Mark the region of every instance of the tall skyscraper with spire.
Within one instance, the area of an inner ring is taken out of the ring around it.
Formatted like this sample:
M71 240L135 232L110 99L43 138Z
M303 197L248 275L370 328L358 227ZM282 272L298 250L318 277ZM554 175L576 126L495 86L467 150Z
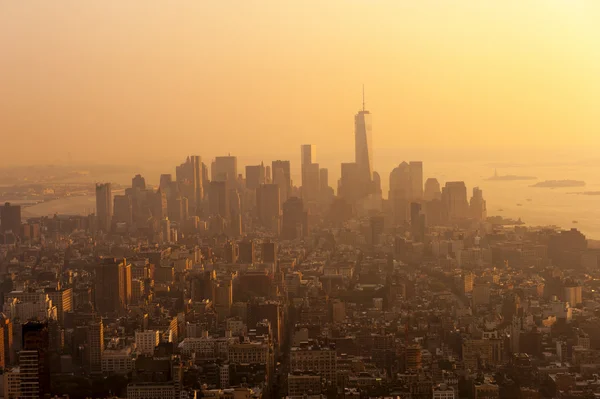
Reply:
M366 110L365 106L364 85L363 88L363 103L362 110L355 115L355 162L357 165L357 170L360 180L359 184L367 190L371 188L373 170L372 165L372 129L371 116L370 112ZM368 195L368 191L364 193Z

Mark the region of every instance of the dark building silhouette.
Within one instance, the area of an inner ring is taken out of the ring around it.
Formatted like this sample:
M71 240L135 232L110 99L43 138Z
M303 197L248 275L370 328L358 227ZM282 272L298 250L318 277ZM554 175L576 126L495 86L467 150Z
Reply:
M8 202L1 206L0 207L0 233L5 233L11 230L16 236L21 234L21 205L13 205Z
M297 197L291 197L284 203L283 207L282 230L282 238L292 240L301 237L307 236L309 232L308 218L308 214L304 209L303 201Z
M113 212L113 206L111 184L109 183L105 183L103 184L96 184L96 214L98 221L98 226L102 231L106 232L110 232L111 228Z
M128 298L131 296L131 265L127 264L125 259L106 258L101 260L101 263L95 267L95 272L96 276L95 283L95 306L99 313L117 313L123 311L129 302Z

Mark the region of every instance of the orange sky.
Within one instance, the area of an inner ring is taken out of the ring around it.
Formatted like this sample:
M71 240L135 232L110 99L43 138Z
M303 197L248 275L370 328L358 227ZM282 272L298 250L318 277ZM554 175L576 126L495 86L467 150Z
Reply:
M12 144L15 151L2 151L0 165L64 160L70 151L74 161L136 162L152 159L182 159L185 154L198 153L206 159L229 152L242 156L265 155L266 162L279 154L297 162L300 143L316 143L318 154L339 154L341 162L353 160L353 115L360 107L361 84L366 84L367 106L373 114L373 136L376 169L378 150L425 148L437 151L448 149L525 148L595 150L600 141L600 1L535 0L469 1L338 0L138 1L0 1L0 144Z

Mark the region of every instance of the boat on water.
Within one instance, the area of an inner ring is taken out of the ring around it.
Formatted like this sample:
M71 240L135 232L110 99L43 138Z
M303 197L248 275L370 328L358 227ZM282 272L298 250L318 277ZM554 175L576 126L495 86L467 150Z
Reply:
M505 211L501 208L497 210L500 212L502 212Z
M572 223L574 224L578 224L578 221L577 220L573 220Z
M522 206L523 205L519 203L515 204L518 206Z

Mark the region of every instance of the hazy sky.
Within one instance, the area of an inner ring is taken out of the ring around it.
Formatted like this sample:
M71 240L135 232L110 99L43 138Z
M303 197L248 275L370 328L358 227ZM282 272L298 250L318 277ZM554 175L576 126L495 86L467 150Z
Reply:
M185 1L115 0L32 1L0 1L0 146L10 145L11 150L1 152L0 165L60 160L70 152L74 161L151 162L197 153L208 159L227 152L244 157L262 157L269 161L278 154L298 163L301 143L317 144L317 154L338 155L341 162L353 160L353 116L361 105L361 85L366 85L367 107L373 114L375 155L397 151L400 158L418 158L423 151L468 151L500 147L509 153L517 148L597 150L600 138L600 1L516 0L438 1L416 0L296 0Z

